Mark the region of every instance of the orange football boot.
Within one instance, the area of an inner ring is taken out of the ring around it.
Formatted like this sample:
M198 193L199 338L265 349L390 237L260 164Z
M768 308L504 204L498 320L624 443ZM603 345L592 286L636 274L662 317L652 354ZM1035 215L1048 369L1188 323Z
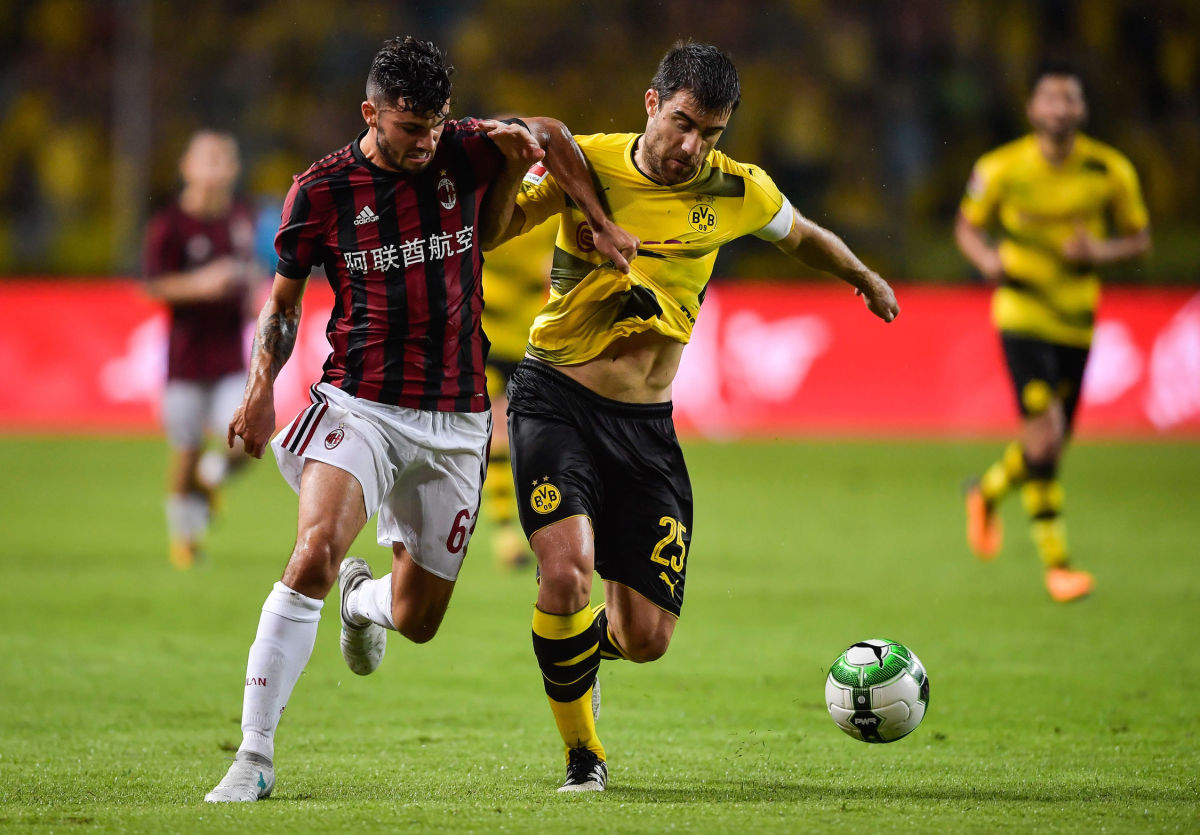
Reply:
M170 541L169 548L169 560L174 567L180 570L187 570L193 568L197 562L199 555L197 545L191 541L178 539Z
M967 524L967 542L972 551L980 560L992 560L998 553L1002 543L1002 522L995 512L995 507L984 498L978 480L971 480L964 488L965 505Z
M1046 587L1051 597L1057 602L1066 603L1086 597L1093 591L1094 579L1092 573L1061 566L1048 569L1045 576Z

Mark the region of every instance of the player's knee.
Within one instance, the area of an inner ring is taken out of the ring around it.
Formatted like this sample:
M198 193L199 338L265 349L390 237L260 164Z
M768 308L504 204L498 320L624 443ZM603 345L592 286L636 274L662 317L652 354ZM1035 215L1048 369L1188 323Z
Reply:
M438 632L440 625L440 619L433 621L427 618L396 616L400 613L393 611L393 619L399 633L414 643L421 644L429 642Z
M540 568L540 577L539 582L544 593L567 606L573 611L587 604L590 598L592 572L571 561L559 560L543 564Z
M628 636L622 636L621 646L629 660L639 663L645 663L657 660L665 654L669 646L671 638L671 632L663 630L659 630L638 634L632 634Z
M1063 446L1062 439L1052 434L1048 433L1027 441L1024 445L1024 453L1025 465L1029 475L1035 478L1051 477L1056 470Z
M317 531L307 531L298 537L286 573L302 578L307 585L318 584L330 589L336 579L343 554L338 553L329 539L323 536Z

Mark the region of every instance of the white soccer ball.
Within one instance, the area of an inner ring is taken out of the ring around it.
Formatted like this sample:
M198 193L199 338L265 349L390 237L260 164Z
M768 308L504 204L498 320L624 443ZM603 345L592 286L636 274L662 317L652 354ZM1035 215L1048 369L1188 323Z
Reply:
M855 644L844 651L831 666L825 689L826 702L831 718L840 729L856 739L871 743L885 743L900 739L915 730L925 716L930 696L929 681L923 665L914 653L902 644L890 640L870 639Z

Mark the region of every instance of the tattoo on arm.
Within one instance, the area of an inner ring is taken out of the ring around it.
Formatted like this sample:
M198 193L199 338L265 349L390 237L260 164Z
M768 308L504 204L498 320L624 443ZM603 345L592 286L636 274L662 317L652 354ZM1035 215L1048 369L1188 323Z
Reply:
M252 365L257 365L261 362L267 362L270 379L274 380L290 356L295 346L301 310L297 307L286 313L279 311L264 314L260 320L254 341L252 353Z

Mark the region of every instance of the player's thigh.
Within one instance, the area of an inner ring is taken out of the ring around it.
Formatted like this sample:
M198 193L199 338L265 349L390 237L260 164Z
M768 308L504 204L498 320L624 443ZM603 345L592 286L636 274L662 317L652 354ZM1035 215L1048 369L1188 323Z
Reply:
M678 616L664 609L630 587L611 581L604 581L607 619L618 644L626 655L633 661L651 661L661 657L668 647L678 620Z
M1001 337L1003 352L1019 411L1026 420L1046 413L1058 396L1057 390L1058 374L1054 345L1044 341L1019 335L1003 333Z
M351 473L322 461L308 460L304 465L300 483L296 543L283 576L285 585L310 597L323 598L331 588L339 566L353 541L367 521L360 483Z
M169 380L164 390L162 401L162 416L164 428L170 446L176 450L198 449L203 444L211 387L209 383L186 380Z
M403 410L389 438L389 454L399 474L391 491L384 499L379 509L378 542L387 547L402 542L415 564L429 573L452 583L456 580L475 527L487 465L487 450L491 429L491 413L446 413Z
M604 501L604 494L589 435L579 423L567 417L510 412L508 425L512 468L520 521L527 537L531 540L541 531L572 517L595 518Z
M397 630L414 642L421 643L429 640L437 633L451 599L456 582L434 574L415 562L411 555L401 543L393 543L392 583L393 597L391 614Z
M596 570L604 579L628 587L663 611L675 617L680 613L684 597L688 558L692 536L693 504L690 477L669 418L643 423L635 436L640 442L635 455L628 444L619 445L623 456L620 461L606 460L602 466L606 503L596 525Z
M358 484L364 514L367 519L378 511L385 496L391 492L398 474L389 446L388 431L370 403L352 398L326 384L319 384L311 393L313 402L277 433L271 444L281 474L293 489L300 493L306 462L318 461L348 473Z
M1090 349L1070 346L1057 346L1057 363L1059 371L1057 390L1063 405L1063 416L1065 433L1071 433L1081 397L1084 377Z

